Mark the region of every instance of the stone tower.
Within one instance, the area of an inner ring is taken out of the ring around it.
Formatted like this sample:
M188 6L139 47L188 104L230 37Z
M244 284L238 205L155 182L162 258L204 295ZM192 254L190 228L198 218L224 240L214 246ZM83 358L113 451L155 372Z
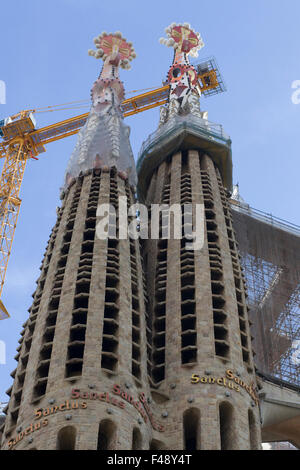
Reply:
M118 32L114 34L104 33L94 40L98 51L89 51L90 55L103 58L104 63L101 74L92 87L92 107L86 123L79 133L77 143L68 165L56 222L49 239L29 316L22 332L17 356L18 366L12 374L14 382L8 393L10 397L2 443L2 449L114 449L149 448L150 443L161 431L158 423L148 406L147 399L150 395L147 376L145 290L139 240L119 237L119 211L130 207L135 201L136 170L129 140L129 128L124 125L120 104L124 98L124 88L118 76L118 67L129 68L129 61L136 56L132 46ZM105 218L101 208L108 208L110 238L101 237L102 232L99 227Z
M152 223L157 205L173 206L171 236L164 238L166 219L161 215L158 236L142 240L121 236L120 221L128 209L130 223L138 207L135 198L137 177L129 139L129 128L124 125L121 109L124 91L119 75L119 67L128 68L130 60L135 56L132 46L120 33L99 35L95 40L97 50L88 53L105 61L102 70L92 89L92 107L86 123L79 133L77 143L67 168L56 222L49 239L29 316L22 332L17 356L18 366L14 372L1 449L125 449L184 449L258 449L260 445L260 423L244 281L228 201L232 172L230 141L220 126L209 122L199 108L200 91L195 68L188 61L203 45L200 35L186 25L172 24L167 30L168 40L161 40L175 49L174 60L168 74L170 92L167 106L161 108L159 128L143 145L138 164L138 193L140 202L145 203ZM179 213L180 236L173 236L178 228ZM109 238L104 231L109 225Z
M179 25L173 24L166 30L169 40L160 40L175 49L174 60L168 74L170 89L168 104L162 110L159 128L143 145L138 163L139 195L153 213L153 204L179 205L183 211L185 205L190 205L193 219L182 217L182 239L147 239L144 248L144 258L146 267L152 337L151 360L152 364L151 383L154 398L163 403L167 416L165 437L168 449L260 449L260 421L246 299L245 281L241 267L228 199L228 191L231 187L231 160L230 139L224 133L221 126L208 122L199 107L199 94L195 69L189 64L188 55L203 46L200 36L192 30L188 24ZM204 208L204 242L200 249L187 249L186 244L191 239L184 236L188 224L195 230L196 206Z

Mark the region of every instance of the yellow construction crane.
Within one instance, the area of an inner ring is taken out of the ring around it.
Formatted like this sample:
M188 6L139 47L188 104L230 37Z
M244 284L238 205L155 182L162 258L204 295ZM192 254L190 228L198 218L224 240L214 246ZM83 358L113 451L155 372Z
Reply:
M45 151L45 145L51 142L76 134L85 123L89 113L83 114L36 130L34 114L37 110L33 109L20 112L0 122L0 136L2 140L0 144L0 158L4 158L4 162L0 179L0 319L8 318L9 314L1 300L7 268L21 203L19 195L26 165L29 159L36 159L37 155ZM122 109L124 118L167 103L169 94L169 83L161 87L148 92L137 95L122 101ZM202 94L208 95L224 91L224 86L218 68L213 59L209 59L197 66L199 86Z

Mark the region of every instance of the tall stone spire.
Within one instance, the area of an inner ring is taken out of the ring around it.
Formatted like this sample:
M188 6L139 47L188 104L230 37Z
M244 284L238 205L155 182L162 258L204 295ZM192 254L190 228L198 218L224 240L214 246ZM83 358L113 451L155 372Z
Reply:
M135 206L135 167L120 107L124 94L123 86L118 76L118 67L128 68L134 53L132 46L118 34L103 34L95 40L97 50L89 53L104 60L103 68L92 89L92 108L86 124L80 133L77 144L69 164L61 206L57 211L57 220L49 239L29 316L24 326L17 357L18 365L12 376L16 378L9 392L10 396L1 449L52 449L67 450L148 449L152 440L157 444L162 432L158 425L160 418L157 410L149 411L150 388L148 383L146 319L146 294L139 240L120 235L121 216ZM106 233L102 223L106 212L110 215L108 224L114 235Z
M199 105L199 100L201 93L197 77L197 70L189 63L189 55L196 57L199 51L204 45L200 35L193 30L188 23L179 24L173 23L166 28L168 39L163 38L159 39L161 43L174 48L174 54L173 63L170 67L167 77L167 81L170 85L169 100L167 106L161 108L160 121L160 125L164 124L172 117L179 115L187 115L191 114L201 118L202 116Z
M121 177L128 178L131 185L136 186L136 175L135 164L129 140L130 128L124 124L121 106L124 96L124 87L119 77L119 68L130 69L130 62L136 55L131 42L127 42L120 32L108 33L104 32L94 39L97 51L89 50L89 55L103 59L104 63L100 75L93 85L91 93L92 106L86 123L79 132L77 143L68 164L65 177L65 185L67 185L82 172L95 168L107 167L105 168L116 167Z
M169 39L162 42L175 48L174 60L168 74L170 88L169 103L164 109L159 129L143 143L138 164L138 195L151 209L154 204L178 210L178 215L172 214L174 222L169 222L169 227L180 226L182 237L164 237L145 240L143 253L149 302L148 311L151 334L151 384L156 393L169 398L164 403L167 424L172 421L164 436L168 449L221 449L258 449L260 445L260 422L250 330L246 298L247 293L231 216L228 192L231 188L232 170L230 140L218 125L201 118L196 70L189 64L188 57L203 45L199 36L186 23L166 28ZM191 239L186 235L191 226L197 232L197 211L200 207L203 211L199 232L203 229L202 243L191 250L187 244ZM188 206L192 219L184 217ZM165 224L161 217L161 227Z

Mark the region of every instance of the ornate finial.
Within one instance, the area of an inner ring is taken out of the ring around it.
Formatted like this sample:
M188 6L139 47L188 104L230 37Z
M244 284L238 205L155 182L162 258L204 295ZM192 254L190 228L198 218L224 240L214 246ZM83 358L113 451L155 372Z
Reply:
M94 84L91 91L93 106L96 111L106 112L110 104L121 107L119 106L124 98L124 87L119 78L119 67L126 69L130 69L130 61L137 56L131 43L123 38L121 32L117 31L116 33L109 33L103 32L97 37L94 40L97 50L89 49L88 54L97 58L102 58L104 62L99 78Z
M130 61L136 57L136 54L133 47L131 42L127 42L126 38L123 38L121 32L118 31L114 33L109 33L103 32L97 37L94 40L97 49L96 51L91 49L88 51L89 55L93 56L97 59L102 58L104 62L108 58L111 65L119 66L125 69L130 69Z
M174 56L173 63L169 70L167 77L167 81L170 85L169 102L165 108L161 108L160 125L164 124L171 116L181 114L192 114L201 118L199 103L199 99L201 92L198 82L197 70L189 63L189 55L194 56L198 56L198 50L205 46L199 33L195 32L188 23L179 24L173 23L165 29L168 39L163 38L159 39L161 43L174 48Z
M179 24L173 23L165 29L167 35L169 39L161 38L159 42L169 47L173 47L177 52L182 53L196 57L198 56L198 51L205 45L199 33L195 32L188 23Z
M135 164L129 140L130 128L124 124L121 104L124 98L124 86L119 77L119 68L130 69L129 63L136 55L131 42L126 41L120 32L110 33L102 32L94 41L97 50L89 50L89 55L103 59L104 63L100 75L93 85L91 91L92 106L89 115L85 124L81 129L78 135L77 143L70 159L66 173L66 184L69 185L72 180L80 174L93 169L107 171L111 168L116 168L121 178L129 180L131 186L135 186L137 181Z

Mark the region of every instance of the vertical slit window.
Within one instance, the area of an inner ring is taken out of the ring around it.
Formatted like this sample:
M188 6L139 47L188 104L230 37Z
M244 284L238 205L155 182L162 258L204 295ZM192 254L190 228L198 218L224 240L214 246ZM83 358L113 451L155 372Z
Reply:
M197 362L197 338L196 315L195 280L194 251L186 249L186 245L189 241L185 236L185 234L192 231L192 211L187 217L187 208L185 205L192 207L192 185L187 152L183 152L182 157L180 195L180 200L182 212L182 237L180 247L180 267L181 289L181 364L191 364ZM191 227L185 227L188 223Z
M107 238L107 254L106 277L105 294L104 313L102 339L101 368L108 371L116 372L118 365L118 353L119 341L118 337L119 325L119 278L120 274L119 269L119 244L117 231L116 229L117 238ZM118 213L118 177L113 168L110 173L110 187L109 202L114 208L117 215ZM109 220L110 227L112 223L118 227L118 221L115 217Z

